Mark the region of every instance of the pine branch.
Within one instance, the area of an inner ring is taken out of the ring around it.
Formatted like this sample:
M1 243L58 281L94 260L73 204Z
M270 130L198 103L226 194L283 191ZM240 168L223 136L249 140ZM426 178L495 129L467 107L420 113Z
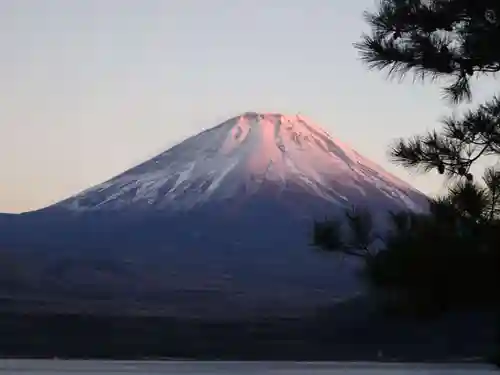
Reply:
M389 70L389 75L398 75L403 78L410 71L414 73L415 78L428 78L449 77L451 81L443 90L443 97L455 103L471 100L472 94L469 80L475 74L486 74L500 71L500 48L498 42L500 38L500 1L480 0L472 2L467 0L383 0L375 13L365 13L365 19L371 27L371 34L363 35L361 41L355 44L360 53L361 59L372 69Z
M483 176L483 180L487 189L487 193L490 207L488 211L487 216L488 220L493 220L499 217L500 213L500 170L495 168L487 168Z
M476 109L467 111L459 120L453 117L446 118L442 121L443 127L440 132L433 131L423 135L419 135L406 140L400 138L393 146L389 154L393 161L408 168L415 168L427 172L436 168L441 174L445 174L449 177L458 176L467 176L471 180L470 169L473 164L484 156L494 154L498 155L500 150L500 99L496 98L480 106Z
M314 222L313 245L318 248L324 251L341 253L342 254L355 257L362 259L366 262L370 262L375 256L377 252L376 241L383 241L383 237L374 231L374 227L373 218L370 212L361 209L353 208L350 210L346 210L345 215L346 231L342 222L338 220L326 220L322 222Z
M443 89L443 98L447 99L453 103L457 104L463 101L468 101L469 103L472 99L472 93L468 77L462 74L459 74L453 83Z

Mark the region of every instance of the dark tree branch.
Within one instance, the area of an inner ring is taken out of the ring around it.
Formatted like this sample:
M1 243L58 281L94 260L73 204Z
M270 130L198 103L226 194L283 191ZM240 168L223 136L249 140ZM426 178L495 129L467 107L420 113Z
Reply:
M362 41L355 44L360 53L362 60L366 62L371 69L388 69L390 75L404 76L411 71L419 78L430 78L449 77L452 81L443 91L444 95L453 102L458 102L471 99L470 77L476 74L484 74L500 72L500 47L497 42L500 38L500 2L491 0L382 0L376 12L365 14L365 19L371 27L371 34L362 36Z

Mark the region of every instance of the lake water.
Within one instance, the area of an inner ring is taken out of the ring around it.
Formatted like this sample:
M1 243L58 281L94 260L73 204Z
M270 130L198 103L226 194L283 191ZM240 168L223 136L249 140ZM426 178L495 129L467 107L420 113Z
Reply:
M122 374L153 375L234 375L324 375L429 375L478 375L499 373L495 368L481 365L465 365L461 364L453 365L391 364L356 363L338 363L332 362L310 363L278 362L209 362L187 361L104 361L52 360L0 360L0 374L45 375L60 375L64 374L79 375L91 374L95 375Z

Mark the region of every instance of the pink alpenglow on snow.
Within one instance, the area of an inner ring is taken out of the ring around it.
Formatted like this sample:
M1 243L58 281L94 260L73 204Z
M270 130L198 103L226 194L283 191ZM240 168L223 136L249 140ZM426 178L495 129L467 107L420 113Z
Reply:
M280 192L297 188L335 204L348 206L369 198L375 193L402 208L418 211L425 210L425 197L405 182L397 178L330 135L319 126L300 115L289 116L275 113L263 113L247 112L190 138L150 160L58 204L62 208L73 210L89 210L135 208L152 208L176 210L185 210L217 200L238 198L244 200L266 187L272 186ZM248 197L237 197L243 193Z

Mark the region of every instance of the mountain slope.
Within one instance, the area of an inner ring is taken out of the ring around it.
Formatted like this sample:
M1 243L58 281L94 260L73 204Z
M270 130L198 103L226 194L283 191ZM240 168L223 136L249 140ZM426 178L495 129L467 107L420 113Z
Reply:
M267 186L273 186L277 194L285 190L300 190L337 205L360 204L371 206L381 204L391 208L418 210L422 209L422 196L407 184L391 175L350 148L335 140L319 127L300 116L286 116L278 114L247 113L234 118L185 141L150 160L104 183L89 189L58 204L57 207L73 210L102 210L135 208L187 210L204 203L227 199L251 196Z

